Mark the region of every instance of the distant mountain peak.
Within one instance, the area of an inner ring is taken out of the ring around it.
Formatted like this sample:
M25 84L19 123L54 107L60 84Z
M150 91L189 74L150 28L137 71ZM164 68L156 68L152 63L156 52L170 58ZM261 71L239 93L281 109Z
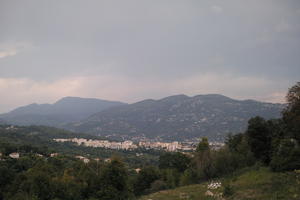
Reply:
M202 95L197 95L192 98L205 98L218 99L235 100L231 98L224 95L218 94L200 94Z
M112 102L124 104L122 102L114 101L105 100L101 99L93 98L86 98L80 97L66 96L68 97L64 97L56 101L54 104L56 104L68 102L68 103L70 102L74 103L79 102L101 102L99 101L106 102Z
M178 94L180 95L174 95L163 98L158 101L163 101L178 100L185 100L190 98L192 98L188 96L183 94Z
M2 118L6 121L12 124L21 125L49 125L58 127L62 124L69 123L73 121L78 121L87 117L93 114L112 107L117 106L124 105L124 103L104 100L93 98L69 97L65 97L60 99L53 104L38 104L34 103L26 106L19 107L8 113L0 115L0 118Z

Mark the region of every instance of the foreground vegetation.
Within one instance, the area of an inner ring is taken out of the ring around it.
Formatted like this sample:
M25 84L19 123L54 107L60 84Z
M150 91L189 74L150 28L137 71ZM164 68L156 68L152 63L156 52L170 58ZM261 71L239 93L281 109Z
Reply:
M222 184L220 188L214 189L208 189L209 182L205 182L200 184L185 186L170 190L165 190L141 197L140 200L182 200L180 199L197 200L199 199L204 200L220 199L233 200L277 200L281 199L296 200L300 199L300 171L296 171L281 173L275 173L264 167L256 167L249 169L245 169L231 176L220 179ZM209 191L215 196L210 196L208 191ZM220 196L221 192L223 196Z

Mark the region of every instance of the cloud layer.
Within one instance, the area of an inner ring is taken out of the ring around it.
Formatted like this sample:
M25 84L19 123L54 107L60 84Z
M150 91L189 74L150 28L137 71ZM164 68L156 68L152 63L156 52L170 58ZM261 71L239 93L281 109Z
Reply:
M126 1L116 0L95 0L85 1L77 0L45 1L33 0L23 1L12 0L0 2L0 61L1 97L0 110L5 111L17 106L33 102L52 102L64 96L77 96L94 97L132 102L146 98L158 98L173 94L183 93L193 95L204 93L219 93L242 99L250 98L281 103L286 90L299 80L300 68L300 23L300 1L288 0L283 1L263 0L244 1L234 0L223 1L217 0L189 1L173 0L151 1L130 0Z

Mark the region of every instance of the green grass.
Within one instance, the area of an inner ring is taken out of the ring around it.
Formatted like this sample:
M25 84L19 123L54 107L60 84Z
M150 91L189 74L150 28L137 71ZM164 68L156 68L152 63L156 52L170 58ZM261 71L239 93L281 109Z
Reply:
M222 187L216 190L209 190L215 194L223 193L225 184L230 188L231 195L220 197L215 197L205 196L205 192L207 191L207 182L200 184L181 187L172 190L168 190L162 191L145 196L141 197L140 200L180 200L184 199L193 200L210 200L214 199L218 200L222 199L229 200L300 200L300 171L296 172L276 173L272 172L267 168L261 168L257 169L252 169L234 176L225 178L221 180L222 184Z
M295 172L277 173L272 172L266 168L261 168L258 170L253 170L245 173L235 178L230 179L229 181L232 186L234 190L234 194L226 199L235 200L239 199L248 200L260 199L265 200L277 200L281 199L292 200L300 200L300 173Z
M207 191L207 186L204 184L196 184L198 185L193 185L181 187L177 188L173 190L168 190L162 191L145 196L140 199L141 200L150 200L148 199L157 200L183 200L181 199L196 200L200 199L207 200L212 200L216 198L214 198L205 196L205 192Z

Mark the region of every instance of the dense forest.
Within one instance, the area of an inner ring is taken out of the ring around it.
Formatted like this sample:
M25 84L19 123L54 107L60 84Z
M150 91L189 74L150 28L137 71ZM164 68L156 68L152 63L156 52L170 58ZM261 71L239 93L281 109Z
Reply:
M243 133L228 135L225 146L218 150L211 149L207 139L203 137L195 152L186 153L148 152L150 160L143 162L139 161L134 164L128 164L131 160L127 158L134 152L118 152L115 156L111 151L105 155L112 158L107 162L103 159L95 160L85 163L77 159L70 153L74 149L77 155L81 151L88 152L93 156L104 152L93 153L85 149L77 150L69 145L64 152L62 147L51 144L49 149L46 144L40 143L45 135L33 135L30 140L27 136L37 131L31 131L23 135L23 139L19 135L15 135L15 140L10 139L13 135L3 130L1 134L0 152L2 153L0 164L0 199L11 200L31 200L35 199L44 200L93 200L97 199L110 200L136 199L143 195L166 189L175 188L179 186L194 184L220 177L227 176L239 170L255 166L264 166L275 172L285 172L300 169L300 82L288 90L287 99L287 107L283 110L281 119L266 120L260 117L255 117L249 120L247 130ZM9 158L9 154L17 150L22 156L18 159ZM231 195L230 184L224 189L224 195ZM55 150L59 150L61 154L51 158L50 154ZM57 133L61 135L70 133ZM134 168L140 166L139 170Z

